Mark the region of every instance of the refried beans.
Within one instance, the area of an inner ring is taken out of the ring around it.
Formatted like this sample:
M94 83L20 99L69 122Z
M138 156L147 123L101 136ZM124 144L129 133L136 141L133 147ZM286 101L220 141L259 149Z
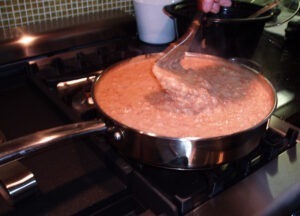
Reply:
M172 138L191 137L206 138L227 135L251 128L265 119L273 109L275 101L272 87L266 81L262 76L248 69L218 59L193 56L186 56L181 62L183 66L189 67L198 72L201 77L209 82L210 86L208 90L210 95L218 101L214 106L210 106L201 112L190 112L185 106L178 106L178 102L174 101L162 88L160 84L151 71L156 59L160 56L154 55L145 55L136 57L110 68L95 84L94 89L94 98L100 109L107 115L114 120L127 126L144 132Z

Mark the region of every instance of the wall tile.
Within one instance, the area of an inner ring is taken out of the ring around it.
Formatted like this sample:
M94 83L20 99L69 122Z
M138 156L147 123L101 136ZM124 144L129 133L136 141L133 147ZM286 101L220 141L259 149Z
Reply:
M7 27L14 27L26 24L35 23L47 20L54 20L65 17L69 17L91 13L96 13L102 11L106 11L118 9L132 14L133 10L132 0L29 0L31 1L23 0L0 0L0 28Z

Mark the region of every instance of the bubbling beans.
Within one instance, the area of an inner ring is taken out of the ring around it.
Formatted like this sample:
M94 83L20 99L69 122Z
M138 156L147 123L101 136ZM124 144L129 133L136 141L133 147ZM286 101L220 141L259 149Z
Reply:
M190 137L207 138L228 135L251 128L265 120L270 114L274 107L275 101L273 88L262 76L250 70L216 58L209 58L193 56L186 56L181 63L184 67L191 68L196 74L190 76L200 77L209 83L208 93L210 98L213 98L214 103L207 103L206 107L197 112L182 103L175 100L163 89L158 81L152 73L152 68L159 55L145 55L136 57L110 68L96 83L94 87L94 98L100 109L112 119L129 127L145 132L172 138ZM191 98L187 97L186 100L197 100L197 98Z

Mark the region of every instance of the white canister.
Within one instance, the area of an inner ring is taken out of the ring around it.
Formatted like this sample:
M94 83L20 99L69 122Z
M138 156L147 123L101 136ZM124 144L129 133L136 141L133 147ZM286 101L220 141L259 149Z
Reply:
M174 20L164 13L163 8L166 4L167 5L181 1L179 0L133 0L134 7L137 25L139 39L144 42L152 44L165 44L171 42L175 39L176 34L175 33L175 25Z

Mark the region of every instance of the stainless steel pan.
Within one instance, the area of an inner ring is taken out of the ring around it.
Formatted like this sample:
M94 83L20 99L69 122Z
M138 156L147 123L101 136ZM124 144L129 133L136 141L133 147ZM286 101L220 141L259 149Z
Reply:
M259 144L260 140L268 126L268 121L272 113L275 109L277 101L275 91L270 82L261 75L266 84L270 89L270 93L274 98L274 105L272 111L258 124L246 130L224 136L209 138L171 138L154 135L145 131L139 131L118 122L102 112L100 104L97 104L99 111L104 115L103 120L99 120L77 123L58 127L42 131L4 143L0 148L0 164L26 156L30 153L53 144L56 141L88 133L95 132L105 133L110 139L113 146L120 152L127 157L146 164L171 169L184 170L201 169L208 168L229 162L245 156L255 149ZM101 82L101 75L94 83ZM126 64L127 60L117 63L119 64ZM109 73L113 66L104 72ZM218 57L211 56L211 58L218 60ZM141 56L148 59L148 55Z

